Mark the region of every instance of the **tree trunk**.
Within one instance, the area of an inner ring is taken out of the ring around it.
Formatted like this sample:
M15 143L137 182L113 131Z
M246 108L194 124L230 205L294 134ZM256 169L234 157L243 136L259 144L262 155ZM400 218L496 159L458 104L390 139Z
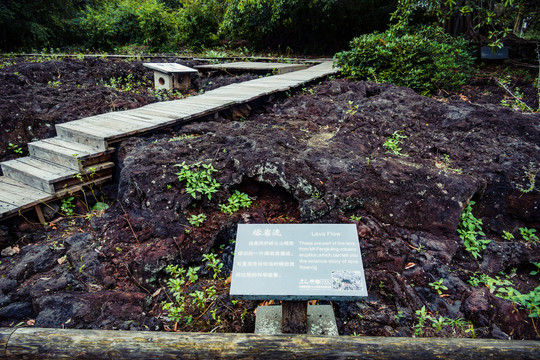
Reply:
M506 360L540 359L540 341L510 341L475 339L437 338L401 338L337 336L281 335L268 336L249 334L168 333L158 332L54 329L32 328L0 329L0 359L35 359L39 360L54 359L112 359L116 360L129 359L287 359L376 359L380 360L393 359L446 359L475 359Z

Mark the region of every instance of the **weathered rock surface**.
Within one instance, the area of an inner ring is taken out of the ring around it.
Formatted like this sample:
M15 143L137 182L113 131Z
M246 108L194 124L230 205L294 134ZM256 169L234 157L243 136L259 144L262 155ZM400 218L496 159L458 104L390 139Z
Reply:
M36 325L81 327L132 329L161 327L159 304L166 299L162 289L165 265L172 263L187 265L197 263L203 255L221 245L223 261L230 272L236 224L274 222L349 222L352 215L362 218L357 223L370 297L362 301L333 303L341 334L411 336L416 322L415 312L424 306L432 316L464 317L473 323L479 337L536 338L526 312L480 288L471 286L467 281L476 271L493 275L516 268L516 288L525 293L538 286L538 279L529 275L531 263L540 261L538 246L518 239L508 243L501 239L503 229L519 237L518 227L540 228L539 189L524 194L519 189L527 186L524 167L540 163L540 115L524 115L502 107L457 102L447 103L420 96L408 89L382 84L337 80L324 82L310 91L253 109L245 121L231 121L232 113L175 128L175 135L194 135L172 142L167 132L124 142L118 150L118 201L100 218L92 218L89 234L71 234L52 250L43 245L23 246L9 263L0 264L0 270L10 281L0 283L6 305L1 311L0 326L35 315ZM213 163L221 189L210 198L190 196L177 178L175 164ZM487 236L493 240L477 262L463 247L463 243L456 233L462 211L470 199L475 200L474 215L482 219ZM245 192L255 201L252 206L233 215L222 214L219 208L235 189ZM406 157L389 153L383 143L398 130L406 137L399 146ZM188 216L202 213L209 218L198 229L188 224ZM429 284L441 278L447 288L442 297ZM442 336L465 335L465 329L444 329ZM244 324L237 327L246 332Z

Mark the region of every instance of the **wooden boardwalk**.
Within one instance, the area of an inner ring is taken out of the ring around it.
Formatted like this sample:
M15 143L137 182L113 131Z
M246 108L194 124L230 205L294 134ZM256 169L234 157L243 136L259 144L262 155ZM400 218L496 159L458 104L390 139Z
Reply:
M266 77L226 86L199 95L178 100L154 103L137 109L103 114L56 125L57 137L33 142L28 144L30 156L0 163L3 173L0 177L0 220L16 215L31 209L35 209L41 222L44 222L40 205L68 196L86 186L112 180L114 163L110 159L115 150L111 145L133 136L209 115L271 94L286 91L338 72L332 66L332 62L323 62L310 68L284 74Z
M251 62L247 62L244 61L240 62L235 62L219 64L201 65L194 67L200 71L207 71L218 70L230 72L274 72L274 74L283 74L304 69L309 65L304 64L284 63Z

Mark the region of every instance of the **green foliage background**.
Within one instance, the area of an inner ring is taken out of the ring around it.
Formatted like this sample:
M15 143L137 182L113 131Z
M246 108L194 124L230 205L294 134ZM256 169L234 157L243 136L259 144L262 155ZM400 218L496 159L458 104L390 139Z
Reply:
M74 43L80 41L77 29L77 17L84 5L84 1L72 0L0 0L0 49L9 51L21 48L29 49L33 48L40 49L44 47L56 47L66 43Z
M2 0L0 4L0 50L6 51L73 47L110 51L126 45L147 45L151 51L175 51L185 46L197 49L227 43L240 44L256 50L291 50L303 52L334 52L344 47L354 36L375 30L384 30L388 23L391 12L395 10L396 0L195 0Z

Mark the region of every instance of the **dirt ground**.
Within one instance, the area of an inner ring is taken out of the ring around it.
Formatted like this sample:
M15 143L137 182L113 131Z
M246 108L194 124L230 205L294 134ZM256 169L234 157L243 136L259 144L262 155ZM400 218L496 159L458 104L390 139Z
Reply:
M256 301L233 302L227 295L237 223L353 223L357 224L370 297L358 302L332 302L341 335L476 337L508 339L538 339L537 318L528 317L531 311L502 298L500 288L512 287L527 295L539 286L538 275L531 275L540 259L537 242L523 240L519 228L540 229L539 191L531 175L540 165L540 114L524 114L511 108L514 100L494 79L509 76L512 89L518 86L528 106L538 108L537 92L533 85L538 69L494 64L483 66L470 84L457 92L438 94L432 98L422 97L403 87L339 79L327 81L242 109L243 116L226 113L119 144L116 182L73 200L75 216L51 215L50 226L42 227L28 213L28 222L16 217L3 222L0 235L3 252L0 265L0 325L139 330L253 332ZM24 154L27 141L54 136L54 124L109 111L127 109L183 95L152 92L152 73L142 66L143 59L132 62L96 58L28 61L6 58L0 72L0 114L2 161ZM212 163L221 187L212 199L190 196L175 174L181 161ZM490 242L477 260L466 250L456 232L465 205L474 200L473 210ZM184 305L183 320L175 324L163 303L174 302L166 266L199 267L197 279L191 279L180 285ZM235 81L246 81L255 75L213 76L194 79L195 89L192 94ZM231 215L222 213L219 208L236 189L249 195L254 204ZM402 131L401 155L389 153L384 141ZM93 196L110 204L108 210L87 215ZM216 273L202 257L214 253L224 266ZM202 213L208 218L200 228L190 224L188 217ZM472 284L482 273L502 282ZM200 307L194 299L203 292L208 297ZM503 239L504 230L514 235L514 240ZM510 107L500 105L505 99Z

